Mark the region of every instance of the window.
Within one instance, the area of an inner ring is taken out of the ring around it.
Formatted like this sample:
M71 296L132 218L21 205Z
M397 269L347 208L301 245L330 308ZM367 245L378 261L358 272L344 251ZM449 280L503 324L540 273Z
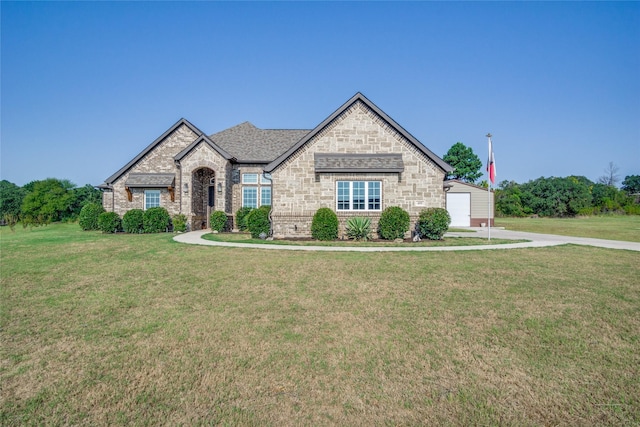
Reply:
M144 193L144 206L145 210L151 208L160 206L160 190L145 190Z
M260 182L263 185L271 185L271 174L267 173L264 173L261 175Z
M257 184L258 182L258 174L256 173L246 173L242 174L242 183L245 184Z
M258 198L257 200L258 194L257 192L258 188L256 187L243 187L242 192L242 206L245 207L258 208Z
M352 210L356 211L361 210L372 210L376 211L381 210L381 183L378 181L338 181L336 189L337 191L337 210Z
M271 205L271 187L261 187L260 206L266 205Z

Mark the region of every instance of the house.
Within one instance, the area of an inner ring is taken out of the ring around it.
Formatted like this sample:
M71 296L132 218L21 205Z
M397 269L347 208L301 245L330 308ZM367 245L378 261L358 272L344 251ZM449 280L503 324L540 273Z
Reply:
M491 227L494 225L494 192L489 192L486 188L458 180L449 180L445 182L446 198L446 208L451 217L451 226L458 227L479 227L483 224L486 226L490 220ZM491 203L491 209L489 209L489 203Z
M247 122L208 136L185 119L181 119L99 186L103 191L103 205L107 211L114 211L121 215L132 208L145 209L157 206L165 207L171 215L186 214L192 230L207 227L209 213L213 210L223 211L232 219L240 207L272 206L271 220L274 237L309 237L313 214L321 207L329 207L338 214L342 234L347 218L354 216L368 216L374 228L382 211L389 206L399 206L409 212L413 224L423 208L445 206L444 178L453 168L432 152L362 94L357 93L312 130L286 130L260 129Z

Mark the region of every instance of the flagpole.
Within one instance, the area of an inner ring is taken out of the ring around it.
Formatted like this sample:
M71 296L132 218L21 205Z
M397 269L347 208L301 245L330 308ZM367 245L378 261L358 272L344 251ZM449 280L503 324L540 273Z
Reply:
M488 240L490 243L491 237L491 182L492 184L491 177L491 173L490 169L491 167L490 163L488 163L487 167L488 197ZM489 150L489 160L491 163L492 146L491 139L492 135L489 133L485 136L488 138Z

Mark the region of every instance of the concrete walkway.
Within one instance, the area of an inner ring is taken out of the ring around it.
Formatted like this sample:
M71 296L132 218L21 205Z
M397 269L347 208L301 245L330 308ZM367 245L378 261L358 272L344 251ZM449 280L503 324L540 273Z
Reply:
M491 237L499 239L520 240L526 239L528 242L488 245L428 247L411 245L395 247L368 247L346 246L314 246L255 244L227 242L218 242L202 239L203 235L210 233L210 230L201 230L175 235L174 240L182 243L226 247L249 248L272 250L317 251L350 252L390 252L413 251L425 252L432 251L455 251L490 250L544 247L568 244L584 245L615 249L640 251L640 243L566 236L510 231L498 228L491 228ZM457 237L473 237L488 238L488 228L470 228L471 232L457 232L447 233L446 236Z

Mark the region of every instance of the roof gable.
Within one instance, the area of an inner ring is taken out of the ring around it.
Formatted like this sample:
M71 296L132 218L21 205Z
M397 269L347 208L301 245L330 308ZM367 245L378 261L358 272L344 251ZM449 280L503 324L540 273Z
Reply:
M189 153L196 147L201 143L203 143L207 145L227 160L231 160L235 161L236 159L228 153L213 142L210 138L203 134L183 150L175 156L173 160L180 161Z
M446 172L450 172L454 169L421 143L401 126L369 100L362 93L358 92L344 104L301 139L264 168L265 172L271 172L275 169L302 147L354 104L360 101L369 108L391 127L410 142L421 152L431 160L439 167Z
M198 136L204 135L202 131L201 131L187 120L182 118L172 126L159 137L155 140L141 152L123 167L114 174L105 180L105 184L111 184L114 182L130 169L150 152L172 133L181 126L186 126Z

